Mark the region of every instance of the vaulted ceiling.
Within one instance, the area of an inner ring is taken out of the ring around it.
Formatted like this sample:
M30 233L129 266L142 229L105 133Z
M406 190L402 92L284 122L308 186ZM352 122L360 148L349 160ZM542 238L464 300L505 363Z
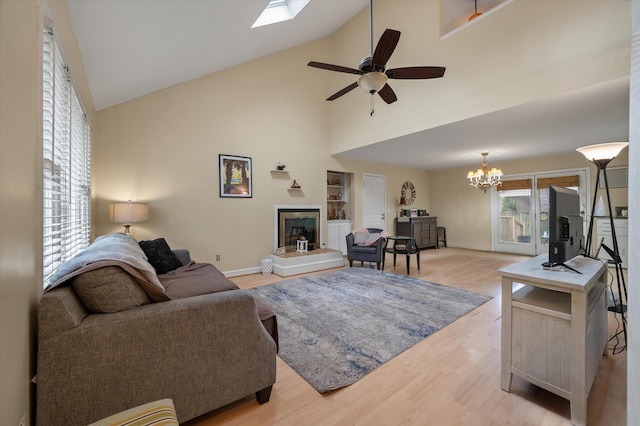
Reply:
M332 34L368 6L368 0L312 0L295 19L251 30L252 24L267 4L268 0L126 0L67 0L69 9L95 107L100 110L146 94ZM563 153L586 144L628 139L629 79L624 78L553 98L454 123L345 152L340 155L367 161L383 162L428 170L448 168L481 163L481 157L450 156L452 149L474 153L478 147L498 147L506 143L515 148L519 158ZM438 140L438 144L426 152L419 147L425 139ZM516 159L499 153L499 149L489 154L490 161Z

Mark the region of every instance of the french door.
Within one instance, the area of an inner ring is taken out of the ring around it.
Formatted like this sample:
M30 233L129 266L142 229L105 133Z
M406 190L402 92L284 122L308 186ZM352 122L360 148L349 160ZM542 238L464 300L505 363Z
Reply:
M493 247L494 251L528 255L538 255L548 251L549 209L549 185L561 186L578 191L580 195L582 217L587 218L587 208L589 204L587 183L589 178L589 172L587 168L554 172L550 172L511 176L505 178L499 190L493 192L492 213L493 235Z

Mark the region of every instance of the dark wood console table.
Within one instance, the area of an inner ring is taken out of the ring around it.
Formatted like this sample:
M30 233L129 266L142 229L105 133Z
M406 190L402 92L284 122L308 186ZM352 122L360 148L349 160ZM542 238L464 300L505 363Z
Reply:
M421 249L432 247L438 248L437 223L437 217L425 216L420 216L418 217L404 217L396 218L396 235L406 235L415 238L418 246Z

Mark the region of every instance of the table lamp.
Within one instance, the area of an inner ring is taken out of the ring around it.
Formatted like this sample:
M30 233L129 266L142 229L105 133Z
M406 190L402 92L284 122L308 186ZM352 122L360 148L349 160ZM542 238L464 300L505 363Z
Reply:
M114 223L124 224L124 234L130 234L130 228L131 224L145 222L148 220L148 204L128 201L129 202L119 202L111 203L109 209L109 220Z

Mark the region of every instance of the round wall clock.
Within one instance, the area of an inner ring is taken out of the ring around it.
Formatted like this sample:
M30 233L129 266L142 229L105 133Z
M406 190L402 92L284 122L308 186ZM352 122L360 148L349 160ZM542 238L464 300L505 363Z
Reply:
M411 205L414 201L416 196L416 191L414 185L409 181L408 181L403 184L401 191L401 196L405 198L406 202L407 205Z

